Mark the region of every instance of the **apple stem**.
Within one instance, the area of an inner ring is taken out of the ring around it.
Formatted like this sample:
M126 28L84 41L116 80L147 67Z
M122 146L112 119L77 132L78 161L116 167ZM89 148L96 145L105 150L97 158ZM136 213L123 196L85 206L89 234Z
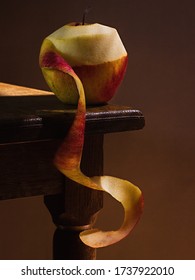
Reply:
M91 9L91 7L87 7L84 11L82 21L82 25L85 25L86 16L89 12Z

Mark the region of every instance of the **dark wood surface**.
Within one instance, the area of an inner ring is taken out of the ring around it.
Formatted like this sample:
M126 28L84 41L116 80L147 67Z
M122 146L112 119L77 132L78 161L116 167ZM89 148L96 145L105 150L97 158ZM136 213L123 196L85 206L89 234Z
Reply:
M75 108L66 106L59 101L52 93L23 87L0 83L0 166L1 173L0 178L0 199L6 199L36 195L49 195L58 193L63 190L64 182L64 177L53 167L53 160L54 154L60 143L67 132L74 118ZM103 105L104 106L92 107L87 108L86 135L97 137L106 133L140 129L144 126L144 118L141 112L125 106ZM85 146L84 151L88 151Z
M103 193L100 191L92 190L77 184L65 177L54 167L53 162L54 155L61 142L67 133L74 117L76 108L62 104L52 93L28 88L0 83L0 171L0 200L40 195L44 195L44 202L51 215L52 219L56 226L53 241L53 259L95 259L96 250L90 248L82 243L79 238L79 232L86 228L91 228L99 211L103 206ZM141 129L144 125L144 118L141 112L125 106L106 105L87 108L86 121L86 132L81 167L82 171L88 176L99 175L103 175L103 141L105 133L117 132Z
M75 108L72 106L66 106L61 102L52 94L48 92L34 91L28 96L28 88L18 87L23 89L18 92L13 86L7 84L7 87L0 85L0 143L9 143L29 141L37 141L49 139L58 139L64 137L73 120L75 112ZM141 129L144 125L144 118L142 114L139 110L135 110L129 107L125 106L110 105L106 104L101 106L87 108L86 123L86 134L91 134L117 132ZM16 91L16 94L11 94L11 90ZM30 93L33 89L29 89Z

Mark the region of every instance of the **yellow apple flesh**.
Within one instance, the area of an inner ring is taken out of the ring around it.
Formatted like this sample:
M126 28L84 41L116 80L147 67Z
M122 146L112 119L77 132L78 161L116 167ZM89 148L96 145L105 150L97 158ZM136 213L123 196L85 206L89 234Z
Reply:
M88 104L99 104L108 102L113 97L124 76L127 65L128 56L126 51L116 29L100 24L93 24L79 25L72 23L62 27L47 37L45 39L42 44L40 54L40 65L46 81L51 89L62 102L69 104L77 104L79 94L74 81L70 75L57 70L58 66L57 64L53 69L50 62L50 68L44 62L49 52L54 52L64 59L66 63L70 65L81 81L84 87L86 102Z

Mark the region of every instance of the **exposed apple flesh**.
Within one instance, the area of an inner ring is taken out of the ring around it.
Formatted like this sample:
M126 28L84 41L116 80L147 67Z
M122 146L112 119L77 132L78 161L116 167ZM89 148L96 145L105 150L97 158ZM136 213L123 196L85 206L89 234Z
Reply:
M60 98L63 88L64 85L65 89L64 93L68 93L68 101L72 100L72 102L77 104L77 108L74 120L68 133L55 155L54 163L58 170L62 172L67 177L84 186L101 191L104 191L108 193L121 203L124 209L124 220L120 228L115 231L102 231L98 229L92 229L81 232L80 237L83 242L87 245L96 248L107 246L117 242L129 234L138 221L141 215L143 207L143 200L141 190L128 181L108 176L104 176L88 177L80 171L80 165L84 143L85 123L86 110L85 87L92 81L90 79L83 83L73 68L65 58L54 46L52 42L47 40L43 43L40 56L40 64L46 79L53 90L57 95ZM99 79L94 79L94 84L98 87L101 82L101 78L106 81L110 79L110 65L105 73L105 77L101 77L101 74L96 74ZM105 98L103 90L100 94L101 98ZM110 62L102 62L101 66ZM122 55L121 60L126 59ZM98 48L95 44L96 50L98 52ZM76 66L76 69L81 67L83 66ZM90 74L93 76L92 69ZM83 70L83 75L85 75L85 71ZM115 90L113 86L111 90ZM76 96L72 98L72 94ZM96 99L96 101L101 99Z
M45 68L43 62L43 58L48 51L55 51L69 64L80 79L83 85L87 104L99 104L107 102L113 97L124 76L126 70L128 58L127 53L117 32L116 29L98 24L80 25L76 25L72 23L64 26L47 37L43 42L40 54L40 63L45 79L52 90L62 102L70 104L77 104L78 98L78 92L72 79L72 78L64 74L60 74L54 70Z

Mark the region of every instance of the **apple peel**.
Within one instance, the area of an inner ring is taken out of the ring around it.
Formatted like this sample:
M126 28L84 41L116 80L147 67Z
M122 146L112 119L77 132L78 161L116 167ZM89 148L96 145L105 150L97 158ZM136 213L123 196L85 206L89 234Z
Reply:
M110 194L114 198L121 203L124 209L124 220L120 228L115 231L102 231L98 229L93 229L82 231L80 234L80 238L82 242L91 247L96 248L104 247L110 245L119 241L128 235L137 223L141 215L143 207L143 198L140 189L128 181L109 176L102 176L88 177L83 174L80 167L83 149L85 128L85 123L86 107L85 94L82 82L69 64L55 51L48 51L41 58L40 64L43 71L59 71L74 81L78 92L78 102L75 117L66 137L55 154L54 163L59 171L72 180L86 187L106 192Z
M128 181L120 179L115 177L107 176L101 176L99 177L94 177L90 179L94 182L95 181L100 188L104 191L108 193L118 201L121 203L124 209L124 220L121 226L118 230L114 231L101 231L98 229L94 229L88 230L81 232L80 237L85 244L94 248L98 248L107 246L115 243L126 237L131 231L137 223L139 219L142 212L143 204L143 200L142 195L140 189Z

